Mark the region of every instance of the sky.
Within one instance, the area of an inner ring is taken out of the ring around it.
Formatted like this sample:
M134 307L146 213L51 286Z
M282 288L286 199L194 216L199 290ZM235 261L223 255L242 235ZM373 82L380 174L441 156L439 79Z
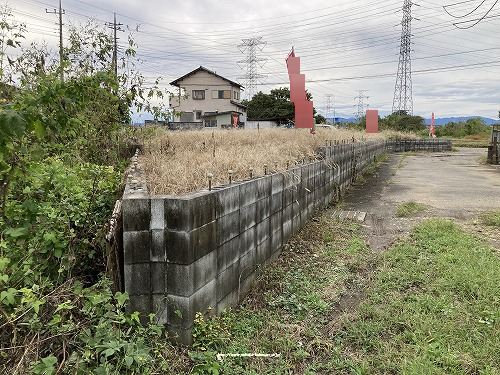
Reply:
M296 56L301 58L301 73L305 75L307 90L312 94L315 108L326 117L351 117L357 110L362 95L364 109L377 109L382 117L391 113L399 61L404 0L307 0L210 0L62 0L64 32L69 24L83 23L91 17L99 23L112 22L114 12L122 28L138 29L133 35L137 45L137 57L143 62L137 67L150 83L161 77L163 88L173 91L169 83L201 65L245 86L246 67L242 61L248 58L248 50L242 46L244 39L259 38L263 42L256 47L257 73L263 76L257 83L257 90L268 94L272 88L289 87L285 60L293 45ZM500 0L419 0L411 9L411 54L413 114L429 118L434 111L436 117L482 116L497 119L500 108ZM27 41L49 44L56 54L59 39L57 17L52 11L58 7L58 0L12 0L5 2L12 8L16 19L27 23ZM127 35L119 32L121 50L126 47Z

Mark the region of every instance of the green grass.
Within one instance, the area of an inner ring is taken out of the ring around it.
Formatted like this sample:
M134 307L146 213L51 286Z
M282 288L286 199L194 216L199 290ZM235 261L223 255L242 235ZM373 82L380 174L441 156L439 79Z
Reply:
M482 223L485 225L489 226L500 227L500 211L492 211L494 212L485 213L482 218Z
M202 364L199 373L206 373L216 368L225 374L496 374L500 373L500 262L498 255L485 243L465 232L452 222L440 219L427 220L415 228L409 238L393 246L384 254L376 256L369 251L357 224L332 220L328 210L291 241L278 260L265 269L256 282L252 291L241 306L228 312L221 318L206 321L205 331L216 337L219 331L225 339L221 341L212 336L207 342L218 342L212 347L208 346L204 352L191 352L191 358ZM215 360L216 353L240 353L279 354L279 358L225 358L221 364Z
M425 206L416 202L412 201L407 201L409 202L404 202L397 205L396 210L396 216L399 217L407 217L412 215L413 213L423 211L425 210Z
M440 219L431 219L416 227L410 239L391 248L385 255L383 270L377 275L375 284L370 290L368 300L361 305L354 318L345 319L342 329L336 335L359 365L368 365L371 373L440 374L500 374L500 272L500 258L487 245L463 231L452 222ZM362 360L356 356L362 354Z

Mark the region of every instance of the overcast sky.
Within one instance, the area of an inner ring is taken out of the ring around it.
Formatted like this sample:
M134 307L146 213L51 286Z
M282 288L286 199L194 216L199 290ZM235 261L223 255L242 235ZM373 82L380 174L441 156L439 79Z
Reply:
M103 23L113 21L113 12L117 13L117 21L132 28L140 25L135 38L138 44L138 55L143 61L140 69L150 82L161 76L166 88L168 83L202 65L229 79L245 84L245 71L236 63L248 57L238 47L244 39L261 37L263 43L257 51L257 58L263 59L256 72L266 76L256 89L267 94L274 87L289 86L285 59L293 45L301 63L301 72L306 76L306 87L313 95L314 106L321 113L327 116L327 95L331 95L329 116L352 116L357 109L359 90L364 90L364 103L384 116L391 113L398 66L403 0L279 0L162 0L62 0L65 24L83 22L87 18L94 18ZM500 5L497 0L419 0L412 8L412 50L411 54L414 114L429 118L433 111L437 117L477 115L497 119L500 108ZM25 21L30 39L56 46L58 42L57 16L46 12L58 7L58 0L9 0L8 4L13 7L16 18ZM126 35L122 34L121 44L126 43Z

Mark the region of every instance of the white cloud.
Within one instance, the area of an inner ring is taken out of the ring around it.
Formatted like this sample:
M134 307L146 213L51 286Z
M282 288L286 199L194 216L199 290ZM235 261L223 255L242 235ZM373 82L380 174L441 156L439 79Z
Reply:
M378 109L383 114L391 112L398 64L401 12L403 0L390 0L383 2L371 0L313 0L307 1L225 0L221 1L177 0L168 1L150 0L146 2L131 0L63 0L65 22L91 17L110 22L115 11L119 22L132 27L140 25L136 38L139 45L139 56L145 61L140 70L150 79L163 76L165 84L202 65L234 81L244 74L236 62L247 57L236 48L243 38L261 37L267 44L256 56L267 59L258 72L267 75L266 83L257 87L267 93L271 88L288 85L285 58L293 44L301 60L302 73L306 74L306 87L313 95L315 105L320 111L325 109L325 95L334 94L332 102L337 111L345 115L351 115L355 109L357 90L366 89L371 109ZM412 37L413 100L414 114L428 116L433 111L444 116L482 115L488 117L496 117L500 108L499 91L500 87L498 35L500 31L500 5L493 9L488 18L469 30L460 30L453 26L453 22L477 18L486 13L495 0L488 0L473 14L461 20L447 15L442 6L454 1L422 0L413 8ZM18 18L25 19L32 38L43 39L57 46L57 28L55 14L45 14L45 8L52 9L58 5L57 0L17 0L13 5L18 11ZM465 2L448 9L456 16L464 15L480 4Z

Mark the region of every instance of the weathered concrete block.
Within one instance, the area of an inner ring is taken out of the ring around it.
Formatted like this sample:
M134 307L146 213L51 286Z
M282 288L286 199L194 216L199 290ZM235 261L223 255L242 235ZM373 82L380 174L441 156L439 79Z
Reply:
M137 264L124 265L124 275L125 291L131 295L151 294L151 282L150 263L141 263Z
M239 232L241 233L245 231L249 228L255 226L255 225L257 221L257 203L255 202L251 204L240 208L240 223Z
M257 200L257 180L251 180L243 182L239 185L239 200L240 208L247 206L256 202Z
M156 294L164 294L166 291L166 283L165 285L166 277L166 262L153 262L149 264L151 276L151 293Z
M268 197L261 199L256 202L257 204L256 222L258 223L259 222L270 216L270 211L271 201L270 196L266 196Z
M124 264L131 264L145 262L150 262L150 249L151 245L150 232L148 231L138 231L132 232L124 232L123 235L124 257Z
M189 297L173 295L168 295L167 300L167 313L169 326L176 327L188 328L192 327L196 312L200 312L205 313L208 308L216 308L216 280L214 279Z
M270 218L268 217L256 225L256 244L258 244L262 242L270 237Z
M278 230L280 230L282 229L283 221L283 213L281 210L270 216L270 232L271 234Z
M166 260L165 234L165 231L162 229L151 229L151 247L150 260L153 262L165 262Z
M189 264L209 253L217 248L217 231L216 220L189 232L167 230L165 232L165 237L167 245L167 261L180 264Z
M255 271L257 264L256 260L256 256L257 248L255 247L240 258L239 265L239 280L243 280L249 275L253 272Z
M194 265L195 290L199 290L214 280L217 274L217 251L212 251L214 252L209 253L195 262ZM211 306L214 307L215 305Z
M236 262L231 264L216 276L216 288L217 292L216 297L217 301L221 301L232 291L238 288L239 278L239 257Z
M155 230L165 230L165 199L163 198L151 197L151 216L150 229Z
M240 239L240 256L255 248L257 243L256 242L256 226L254 226L241 233L239 237Z
M124 232L137 231L144 231L150 229L151 217L151 210L150 206L151 202L149 198L127 198L122 200L122 210L123 228Z
M293 220L291 219L284 221L283 226L283 244L287 242L291 237L293 234Z
M277 212L281 211L283 208L283 191L279 191L278 193L272 194L271 199L270 215L274 214Z
M294 197L294 190L297 189L293 186L289 188L288 188L283 191L283 207L286 207L292 204Z
M169 340L172 340L173 343L189 346L193 345L192 326L185 328L175 326L167 325L166 328L168 335Z
M257 200L262 200L260 199L268 198L271 194L271 185L272 179L271 175L268 175L263 177L256 179L257 189Z
M284 243L283 240L283 230L281 229L276 231L271 234L271 254L281 249Z
M153 294L152 297L152 312L156 315L155 320L156 323L166 324L168 321L167 322L168 317L167 308L167 299L166 294L163 293L159 294Z
M284 183L284 175L281 173L274 173L271 177L271 195L278 193L283 191Z
M196 288L195 284L196 284L194 273L194 262L188 265L172 263L166 263L166 292L170 295L174 295L186 297L190 296L195 292Z
M131 296L125 307L126 313L130 314L136 311L140 313L139 317L142 324L147 324L149 320L149 314L151 311L152 306L151 299L151 295L147 294L148 295L135 295Z
M215 278L217 271L217 252L214 251L188 265L184 265L172 263L166 263L167 281L166 289L169 295L170 294L189 297L194 294L198 290Z
M240 231L240 211L239 210L230 213L217 219L217 245L219 246L231 239L239 235Z
M238 183L225 188L220 190L215 194L216 198L216 214L218 218L229 214L239 210L240 206L240 183Z
M283 215L282 218L283 222L293 219L293 204L291 204L283 208L282 215Z
M231 239L225 243L219 246L217 250L217 269L219 273L230 265L238 260L240 255L240 240L239 236Z
M238 288L235 288L223 297L217 304L217 314L220 315L224 310L237 305L238 303Z
M205 225L215 220L216 218L216 213L217 199L216 192L197 192L181 198L169 198L165 200L165 219L167 228L171 230L182 231L188 232Z
M258 267L262 266L271 255L271 238L267 238L262 242L257 245L256 256L256 263L257 267Z

